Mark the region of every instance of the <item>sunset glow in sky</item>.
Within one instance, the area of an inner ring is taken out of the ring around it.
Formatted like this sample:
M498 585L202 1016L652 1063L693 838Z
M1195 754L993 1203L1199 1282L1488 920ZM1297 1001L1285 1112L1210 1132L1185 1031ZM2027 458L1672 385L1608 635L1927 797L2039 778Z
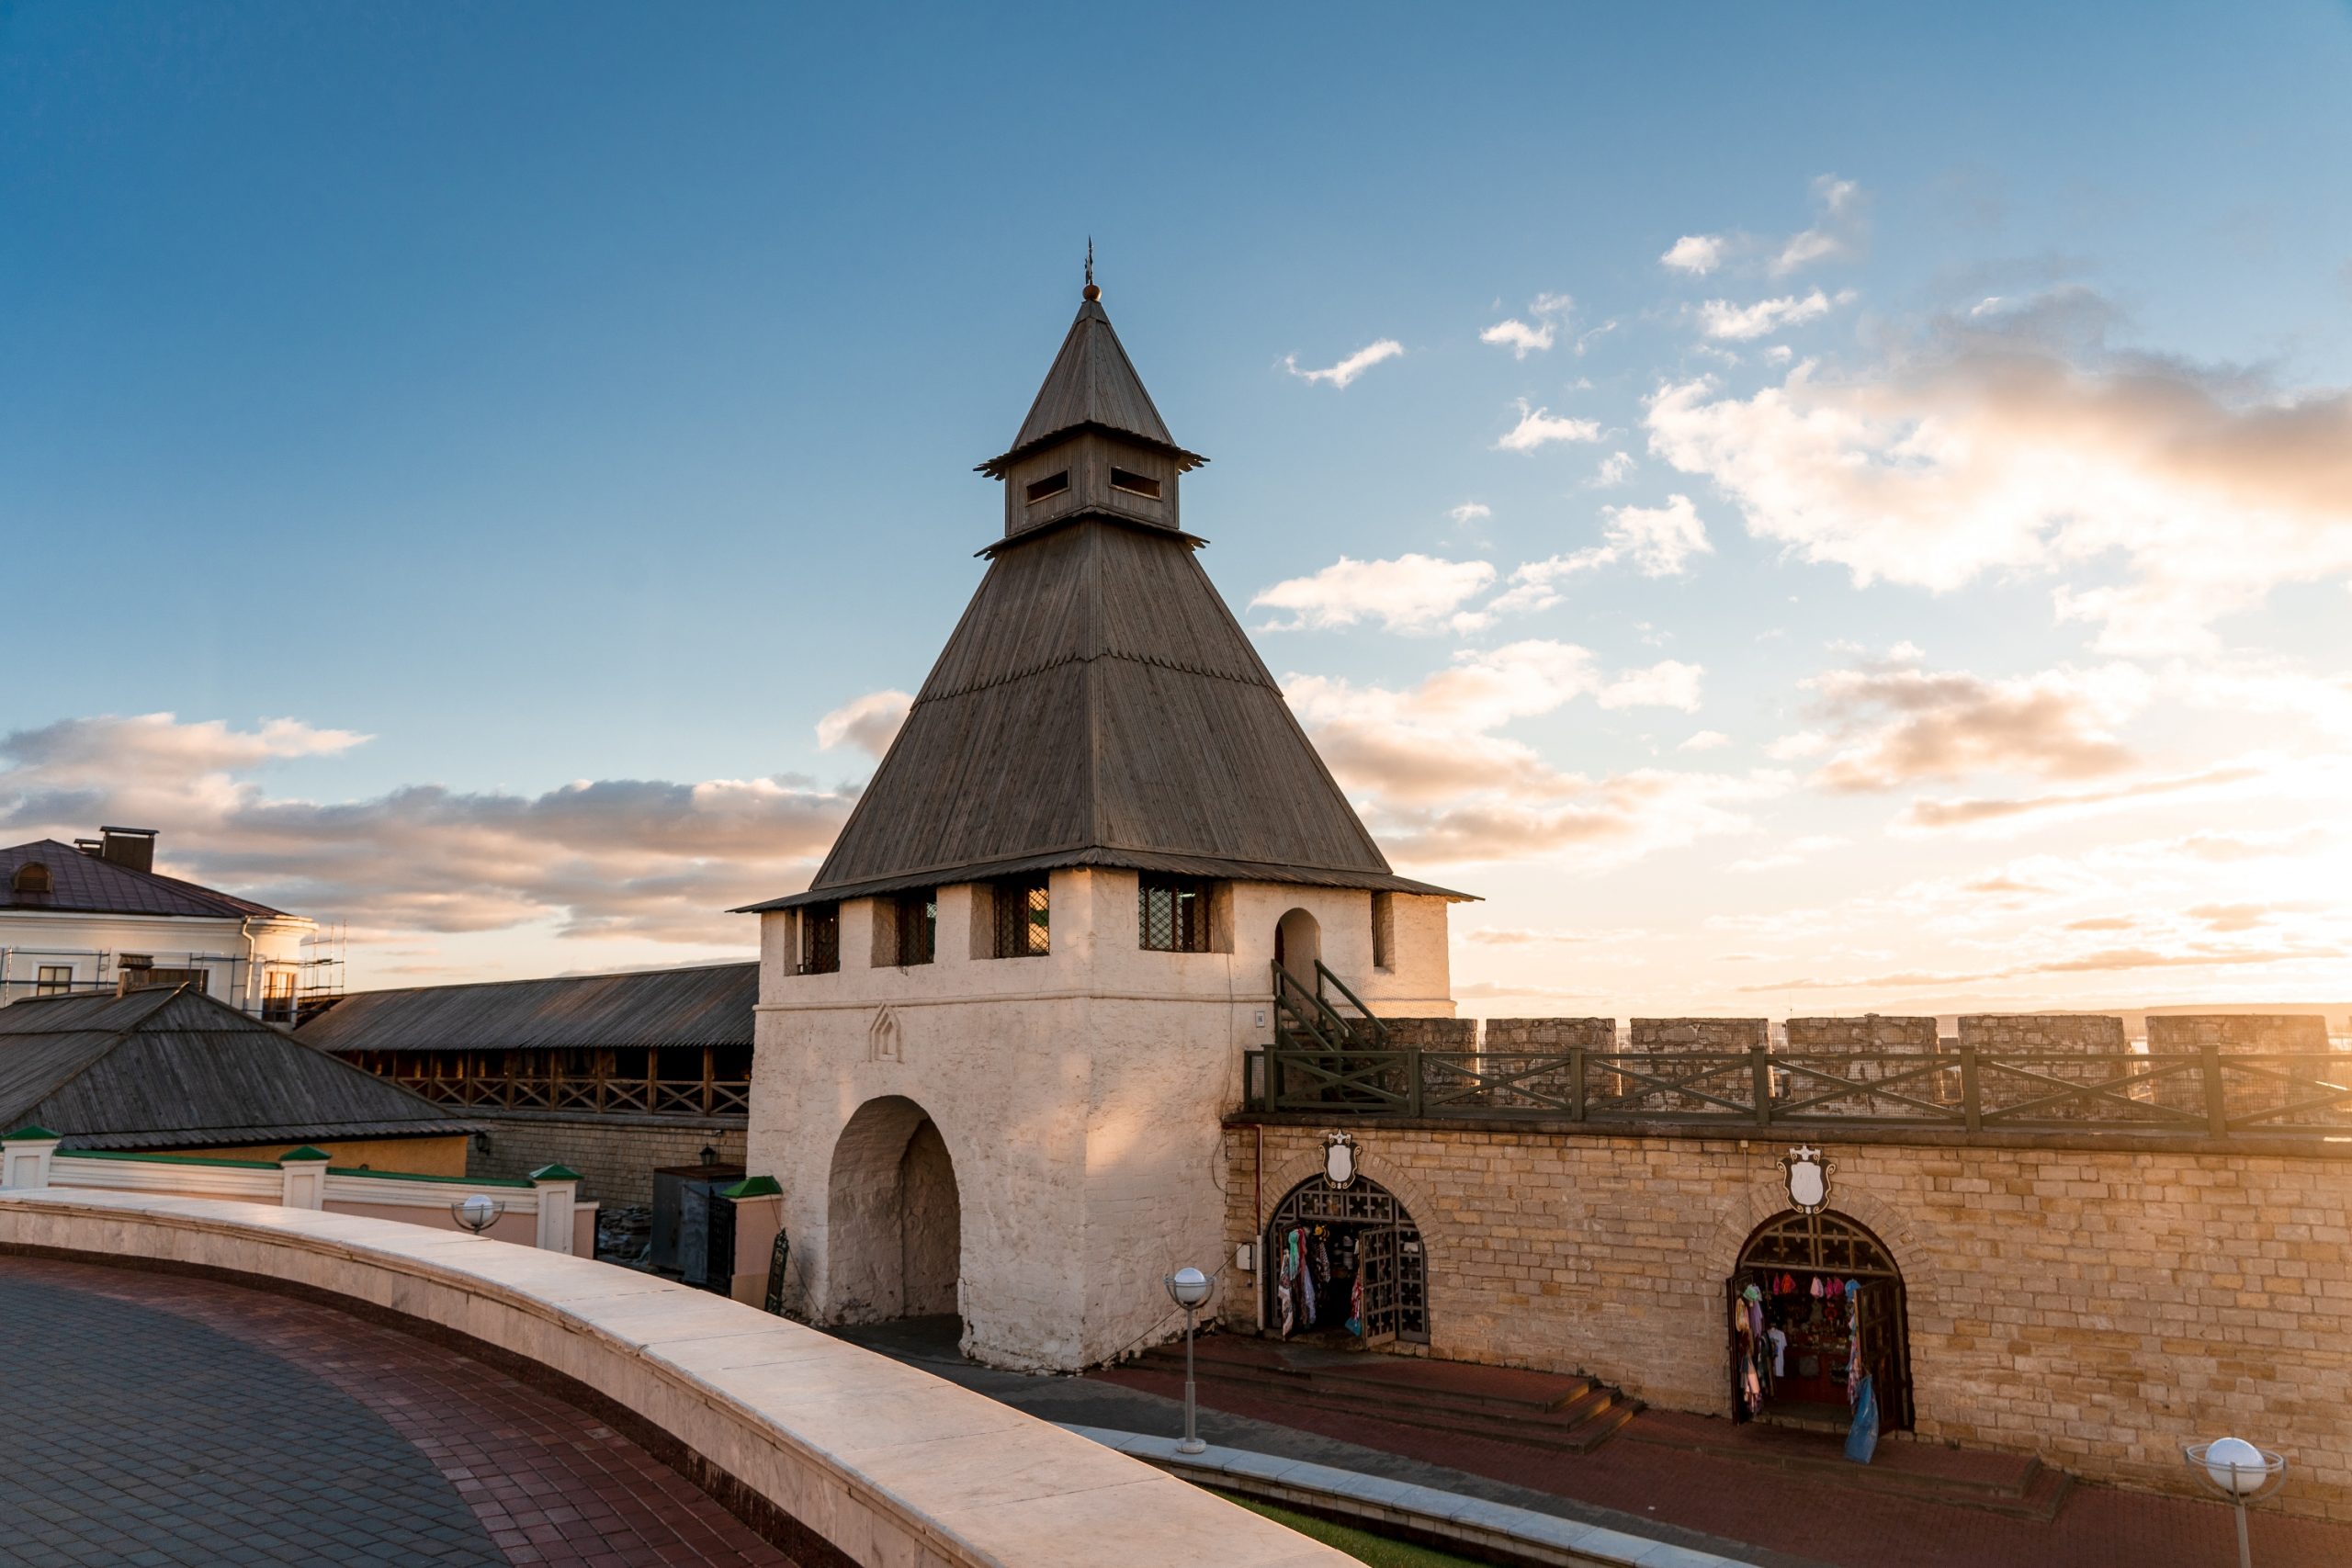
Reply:
M1178 440L1214 460L1183 482L1208 569L1398 869L1486 897L1455 911L1457 994L1479 1013L1764 1013L2340 1000L2352 994L2352 11L2339 5L1850 10L1354 7L1308 16L948 7L878 20L775 7L104 7L28 3L0 10L0 494L12 569L0 710L0 843L125 822L161 828L163 868L350 926L356 986L748 956L755 932L726 908L803 886L980 576L1001 498L971 467L1007 445L1070 319L1090 234L1111 315Z

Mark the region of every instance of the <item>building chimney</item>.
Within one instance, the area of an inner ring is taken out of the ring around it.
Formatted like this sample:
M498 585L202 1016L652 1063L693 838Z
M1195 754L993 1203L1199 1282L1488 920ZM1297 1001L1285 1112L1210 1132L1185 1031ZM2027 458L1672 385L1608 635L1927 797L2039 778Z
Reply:
M109 863L141 873L153 872L154 851L157 830L114 826L101 826L100 858Z

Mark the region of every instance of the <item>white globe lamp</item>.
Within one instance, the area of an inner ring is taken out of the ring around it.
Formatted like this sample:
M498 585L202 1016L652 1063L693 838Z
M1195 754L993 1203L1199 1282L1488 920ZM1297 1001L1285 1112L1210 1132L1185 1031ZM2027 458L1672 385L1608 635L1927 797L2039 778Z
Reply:
M1206 1445L1197 1435L1193 1341L1195 1312L1209 1300L1213 1288L1211 1279L1197 1268L1186 1266L1166 1277L1163 1282L1171 1299L1185 1314L1184 1435L1178 1446L1178 1452L1194 1455L1204 1451Z

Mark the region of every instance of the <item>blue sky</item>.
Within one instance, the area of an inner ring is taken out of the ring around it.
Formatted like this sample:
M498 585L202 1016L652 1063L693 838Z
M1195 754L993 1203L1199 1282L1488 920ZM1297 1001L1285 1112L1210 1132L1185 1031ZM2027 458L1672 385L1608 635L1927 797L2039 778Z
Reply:
M1114 318L1178 438L1214 457L1185 497L1209 567L1399 863L1493 896L1457 916L1464 999L1485 1010L1766 1010L2338 994L2351 932L2339 815L2352 499L2339 462L2352 367L2352 18L2344 6L1977 8L1346 7L1310 12L938 7L875 17L770 6L85 6L32 3L0 10L0 504L15 567L0 819L27 836L144 813L181 870L354 923L361 978L605 967L729 952L724 903L797 886L871 756L819 724L869 694L913 690L978 579L999 498L969 468L1007 444L1068 321L1089 234ZM1436 749L1458 772L1407 778L1396 758ZM1398 346L1352 377L1308 378L1379 343Z

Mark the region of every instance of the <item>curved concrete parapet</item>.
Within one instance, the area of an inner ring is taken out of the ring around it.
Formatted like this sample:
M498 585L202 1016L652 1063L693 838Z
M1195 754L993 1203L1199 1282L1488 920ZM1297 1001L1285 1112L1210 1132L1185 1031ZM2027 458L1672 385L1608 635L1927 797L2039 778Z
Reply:
M1341 1554L1086 1439L922 1372L721 1297L587 1259L387 1220L215 1200L44 1188L0 1194L0 1248L36 1249L116 1262L154 1260L319 1292L459 1335L587 1386L699 1456L713 1470L865 1568L1057 1568L1130 1560L1165 1568L1348 1568Z

